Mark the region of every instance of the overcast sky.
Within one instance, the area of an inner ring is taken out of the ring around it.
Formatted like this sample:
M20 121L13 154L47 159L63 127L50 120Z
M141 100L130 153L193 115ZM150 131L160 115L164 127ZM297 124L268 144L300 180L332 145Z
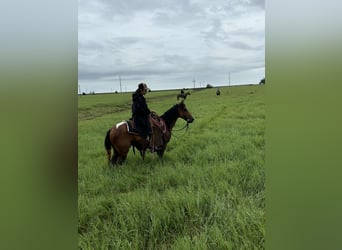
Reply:
M79 85L82 92L103 92L120 91L119 76L121 76L122 91L135 91L139 82L146 82L152 90L190 88L194 86L193 79L196 87L204 87L208 84L215 86L228 85L230 74L230 84L257 84L265 74L265 0L259 0L114 0L79 0L78 17L78 59Z

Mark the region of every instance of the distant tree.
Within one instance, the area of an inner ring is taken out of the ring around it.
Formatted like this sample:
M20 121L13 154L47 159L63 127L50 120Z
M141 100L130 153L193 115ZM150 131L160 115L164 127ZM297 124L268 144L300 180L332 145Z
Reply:
M265 77L261 79L259 83L260 85L264 85L265 83Z
M206 88L212 88L214 87L210 84L208 84L207 83Z

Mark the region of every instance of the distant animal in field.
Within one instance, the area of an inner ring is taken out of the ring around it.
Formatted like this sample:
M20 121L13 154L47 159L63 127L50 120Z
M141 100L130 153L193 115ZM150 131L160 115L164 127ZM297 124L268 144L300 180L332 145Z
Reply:
M158 157L162 157L165 151L167 145L171 138L171 131L179 117L185 120L187 124L191 123L195 120L187 109L183 101L178 104L176 104L159 117L154 112L154 117L150 116L152 120L155 119L152 123L152 128L153 132L152 136L148 141L144 136L129 132L129 125L130 121L124 121L115 125L107 131L104 143L107 154L108 162L112 164L123 164L127 157L130 147L137 148L144 160L145 153L147 149L151 149L152 152L157 152ZM113 147L114 152L113 156L111 156L112 150Z
M220 94L220 92L219 87L216 92L216 95L219 96Z
M188 95L191 95L190 92L185 92L187 93L182 93L177 95L177 100L179 100L179 98L182 98L184 101Z

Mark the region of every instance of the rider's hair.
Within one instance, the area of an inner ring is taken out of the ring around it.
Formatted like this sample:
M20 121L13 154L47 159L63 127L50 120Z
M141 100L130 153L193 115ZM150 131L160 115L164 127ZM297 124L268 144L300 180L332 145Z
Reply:
M138 85L138 89L141 90L148 89L147 85L145 83L141 83Z

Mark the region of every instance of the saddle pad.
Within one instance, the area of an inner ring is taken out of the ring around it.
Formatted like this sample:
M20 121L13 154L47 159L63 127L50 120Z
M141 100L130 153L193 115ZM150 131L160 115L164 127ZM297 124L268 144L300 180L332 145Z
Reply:
M139 135L138 133L134 131L132 124L130 121L123 121L121 122L116 124L116 128L118 128L123 125L126 125L127 128L127 132L131 134L138 135Z

